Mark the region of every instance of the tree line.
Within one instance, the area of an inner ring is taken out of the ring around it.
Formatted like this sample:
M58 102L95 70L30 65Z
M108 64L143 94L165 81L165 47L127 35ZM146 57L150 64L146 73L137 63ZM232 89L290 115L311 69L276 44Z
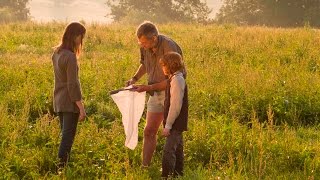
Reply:
M296 27L308 25L315 27L320 27L320 0L223 0L223 5L214 19L209 16L212 11L208 6L206 2L210 0L106 0L106 13L108 8L110 9L110 13L106 15L116 22L129 23L138 23L146 19L158 23L176 22L207 23L232 23L242 25L260 25L280 27ZM27 4L32 0L0 0L0 22L25 21L30 19L30 13Z
M218 23L232 23L250 25L262 25L280 27L295 27L307 25L318 27L320 26L320 0L240 0L223 0L224 4L217 15L216 19Z
M27 3L30 1L28 0L1 0L0 3L0 23L3 23L15 21L26 21L29 19L30 15L29 9L27 7Z

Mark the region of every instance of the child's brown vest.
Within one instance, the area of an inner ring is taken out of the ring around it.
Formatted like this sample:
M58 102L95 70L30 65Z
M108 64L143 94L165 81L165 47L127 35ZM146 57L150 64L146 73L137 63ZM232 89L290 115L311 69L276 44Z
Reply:
M184 92L183 102L180 113L176 119L172 126L172 130L183 131L187 131L188 115L188 89L186 84ZM165 125L168 114L170 105L170 99L171 97L170 92L171 84L170 86L171 79L171 77L167 82L165 99L164 106L164 127Z

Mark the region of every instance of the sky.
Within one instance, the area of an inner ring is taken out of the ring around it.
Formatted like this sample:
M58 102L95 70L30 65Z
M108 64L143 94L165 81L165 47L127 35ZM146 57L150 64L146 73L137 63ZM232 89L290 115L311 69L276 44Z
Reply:
M105 17L108 12L108 8L106 4L105 5L106 0L30 0L28 7L30 8L30 12L31 16L34 21L43 22L48 22L53 20L62 21L78 21L83 20L87 22L108 23L112 22L112 19ZM213 9L212 13L209 15L213 18L218 11L222 4L221 0L206 0L209 7Z

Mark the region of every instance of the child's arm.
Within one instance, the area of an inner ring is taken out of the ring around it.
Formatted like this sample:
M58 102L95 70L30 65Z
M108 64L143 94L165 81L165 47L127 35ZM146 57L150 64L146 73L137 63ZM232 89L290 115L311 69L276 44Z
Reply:
M185 79L181 76L178 75L173 77L171 83L170 82L171 87L170 92L171 97L170 100L170 105L167 120L166 118L166 123L165 128L167 129L171 129L173 124L180 113L183 101L185 86Z

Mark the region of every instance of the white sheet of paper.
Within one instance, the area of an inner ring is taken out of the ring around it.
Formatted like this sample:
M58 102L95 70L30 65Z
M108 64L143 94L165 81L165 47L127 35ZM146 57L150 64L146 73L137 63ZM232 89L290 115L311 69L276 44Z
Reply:
M137 146L138 140L138 124L144 111L145 103L146 92L139 93L137 92L127 90L125 91L121 91L115 94L111 95L112 98L117 105L118 108L122 115L122 122L124 127L126 138L125 142L125 146L133 150Z

